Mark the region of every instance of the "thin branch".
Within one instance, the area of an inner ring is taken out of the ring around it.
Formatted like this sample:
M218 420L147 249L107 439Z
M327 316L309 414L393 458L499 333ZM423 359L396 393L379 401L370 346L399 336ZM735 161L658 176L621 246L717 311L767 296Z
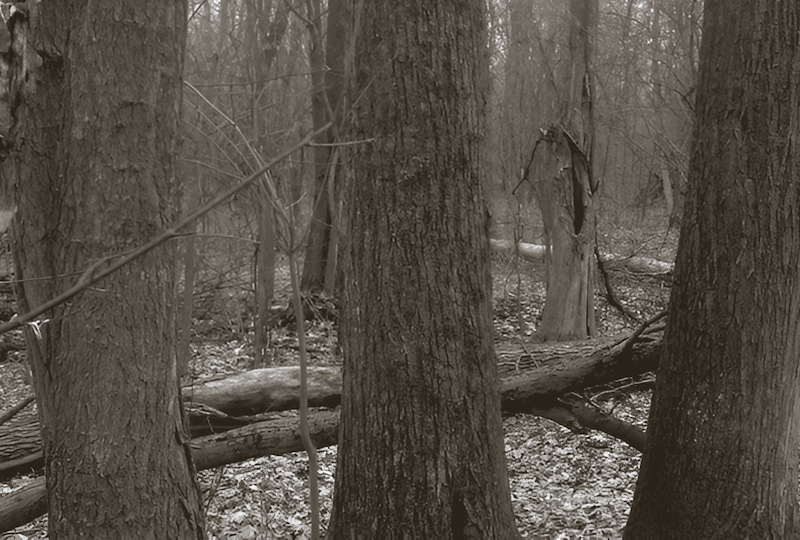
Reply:
M15 416L19 412L32 402L33 402L35 398L34 396L30 396L25 399L0 416L0 426Z
M633 345L637 338L641 336L644 331L651 325L667 316L668 312L669 311L665 310L652 317L644 322L626 341L620 354L623 354L631 349L632 349Z
M101 271L97 271L101 263L106 262L110 257L105 258L92 265L79 279L75 285L63 293L34 309L20 316L16 316L0 326L0 335L16 329L32 321L44 313L60 305L99 281L110 275L137 258L145 254L174 237L181 236L180 230L226 201L249 186L261 175L265 173L272 167L309 143L312 139L331 125L327 124L321 129L310 134L299 143L275 157L263 167L240 182L226 190L210 201L149 242L130 252L119 260Z

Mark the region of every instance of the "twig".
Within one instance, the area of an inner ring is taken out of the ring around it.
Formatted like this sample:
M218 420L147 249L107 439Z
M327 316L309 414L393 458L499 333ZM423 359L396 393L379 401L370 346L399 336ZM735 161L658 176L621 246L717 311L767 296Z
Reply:
M606 291L607 292L606 297L609 304L620 311L624 315L634 321L641 322L641 320L637 317L624 306L621 303L616 296L616 294L613 289L610 279L600 252L597 240L597 234L595 230L595 244L594 249L598 268L602 276Z
M34 396L30 396L25 399L0 416L0 426L12 418L29 404L34 401L35 397Z
M632 349L634 343L639 336L651 325L667 316L668 312L665 310L652 317L644 322L626 341L620 354L623 354L631 349Z
M182 234L180 230L204 215L249 186L256 179L278 163L309 143L314 137L330 127L330 123L312 133L300 142L277 156L264 166L237 184L224 191L216 197L190 214L149 242L141 246L100 272L95 272L100 263L107 261L110 257L105 258L95 263L81 276L76 284L60 295L22 315L13 317L10 321L0 325L0 335L20 327L68 300L136 259L171 239Z

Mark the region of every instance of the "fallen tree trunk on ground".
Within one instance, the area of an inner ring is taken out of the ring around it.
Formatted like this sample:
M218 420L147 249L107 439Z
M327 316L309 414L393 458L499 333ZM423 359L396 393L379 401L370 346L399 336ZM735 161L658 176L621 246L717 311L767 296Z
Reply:
M256 369L203 382L182 388L182 394L185 401L200 403L229 415L253 415L271 411L293 410L299 408L299 368L294 366ZM341 369L334 367L316 367L308 369L309 407L334 407L339 404L341 388Z
M647 257L631 256L627 257L611 253L600 253L608 270L620 270L634 273L667 278L671 277L674 266L673 263ZM544 261L547 247L543 245L518 242L515 247L513 241L490 239L491 247L493 251L504 253L515 253L528 261Z
M507 413L522 413L554 407L560 395L654 370L660 353L660 334L649 334L638 338L635 344L626 349L626 336L550 344L529 344L517 343L497 345L497 355L501 381L503 410ZM296 399L289 396L298 389L299 367L282 367L253 370L220 379L197 384L183 389L184 398L191 398L196 401L187 404L192 436L218 433L263 420L262 414L267 411L296 409ZM0 479L11 477L27 470L23 461L5 469L6 462L27 457L42 450L37 417L32 408L26 408L21 415L0 426ZM337 405L341 398L341 371L332 367L309 367L310 403L316 407Z
M299 418L281 418L250 425L221 434L205 436L192 440L191 446L196 468L200 471L246 460L251 458L282 454L303 450L303 446L299 433ZM0 532L4 532L23 525L45 514L47 510L45 477L40 477L17 491L0 497ZM309 418L309 429L315 442L320 448L333 445L337 442L339 418L338 411L317 411Z
M506 414L531 413L550 418L576 431L585 427L603 430L639 448L644 436L638 429L579 404L571 404L558 399L565 394L654 370L657 364L661 346L661 333L651 333L639 337L633 342L627 336L580 342L534 345L509 345L498 347L497 353L501 377L502 407ZM279 454L302 450L299 434L299 422L295 417L275 419L193 439L191 444L198 471L256 457ZM22 525L44 513L46 492L42 478L18 491L0 498L0 532ZM338 432L338 411L316 411L310 416L311 436L318 448L335 444ZM240 402L235 395L243 378L234 376L230 385L223 384L224 379L216 381L217 406L236 413ZM327 390L319 392L320 399L332 400L341 390L328 381ZM257 373L253 380L259 380L266 373ZM192 422L212 422L205 417ZM198 393L193 393L190 397L197 399ZM325 368L328 377L331 368ZM231 418L220 412L223 418Z

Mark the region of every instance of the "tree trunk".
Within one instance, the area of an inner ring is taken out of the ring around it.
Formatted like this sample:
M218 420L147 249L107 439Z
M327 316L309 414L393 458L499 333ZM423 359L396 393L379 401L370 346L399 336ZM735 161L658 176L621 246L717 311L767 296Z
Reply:
M14 241L19 285L18 304L23 311L38 307L103 264L106 259L144 243L174 220L178 209L175 175L183 54L187 13L184 0L131 2L114 0L105 2L31 3L27 16L18 10L13 30L27 35L14 52L14 180L18 207ZM203 514L178 392L174 314L175 247L159 247L25 328L46 458L50 537L203 537Z
M482 191L483 153L488 76L485 7L482 1L383 0L353 3L355 47L351 98L355 104L350 138L373 141L355 148L348 165L352 167L345 290L340 334L344 353L342 415L334 497L329 537L333 539L358 538L367 531L374 538L519 538L512 511L505 459L491 321L491 290L486 215Z
M539 333L543 339L560 341L593 337L596 332L593 289L594 271L595 213L593 195L597 188L592 172L594 137L593 114L594 86L591 65L597 29L597 0L571 0L569 12L569 60L563 74L561 83L564 94L560 122L548 129L543 138L544 146L537 160L539 204L541 208L547 246L547 292Z
M662 360L651 409L647 443L625 538L798 538L798 446L800 442L800 379L800 219L800 107L800 8L795 0L706 1L697 103L697 115L686 205L678 252Z
M315 201L311 219L301 279L301 289L305 292L325 292L333 296L337 263L340 220L340 203L338 194L341 182L338 178L338 153L329 146L319 146L313 149L315 166ZM347 37L345 30L345 0L328 0L327 38L324 52L322 46L321 19L317 18L312 21L317 23L311 30L312 43L311 62L312 73L316 74L313 79L312 114L315 130L331 121L335 124L319 136L316 142L329 145L337 141L339 125L343 116L341 96L343 85L345 42ZM319 12L318 0L314 0L317 16Z
M329 164L332 151L328 144L332 142L331 130L318 134L315 142L321 145L313 147L314 165L314 204L309 231L301 280L301 287L304 292L319 292L324 290L325 278L332 224L330 203L328 195L327 182L329 178ZM320 130L330 119L325 89L325 51L323 45L323 30L320 0L306 0L307 24L310 36L309 61L312 82L311 97L312 122L314 130Z
M299 420L295 417L261 422L224 433L197 438L191 441L191 452L198 471L259 457L284 454L304 450L299 433ZM27 523L46 513L47 509L46 499L47 495L44 479L37 479L21 489L10 494L0 496L0 533ZM317 444L321 447L335 445L337 439L339 418L338 412L330 411L317 411L309 418L309 429Z

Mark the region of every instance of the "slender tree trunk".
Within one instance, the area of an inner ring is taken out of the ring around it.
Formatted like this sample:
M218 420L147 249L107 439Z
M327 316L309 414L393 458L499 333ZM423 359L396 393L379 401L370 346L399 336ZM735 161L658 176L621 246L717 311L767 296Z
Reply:
M328 4L328 20L326 45L323 51L321 9L318 0L308 0L308 15L314 25L310 30L312 43L310 61L312 73L312 119L316 130L331 121L335 122L332 127L319 135L315 142L329 145L337 140L338 124L342 118L341 101L346 34L345 29L345 0L331 0ZM309 231L301 279L301 287L304 292L315 292L324 291L333 295L333 284L337 262L339 231L333 228L339 226L338 168L338 159L330 146L317 146L313 150L315 169L315 201Z
M326 131L318 135L315 142L321 144L311 149L314 160L314 203L309 231L301 280L301 287L304 292L318 292L324 289L325 275L331 232L331 208L327 194L326 183L328 176L328 165L331 154L331 148L324 145L331 142L330 132ZM311 108L313 125L315 130L322 128L330 119L325 94L325 51L324 51L320 0L307 0L307 15L309 22L310 45L309 60L312 81L311 98Z
M341 334L344 353L342 417L334 499L329 538L456 538L509 539L519 537L510 504L492 333L488 238L482 187L488 66L484 5L483 1L427 0L355 2L353 13L355 44L352 96L357 98L350 138L374 140L358 147L349 160L353 173L350 207Z
M14 180L18 211L14 239L21 282L18 301L23 310L37 307L71 285L82 272L110 257L142 244L175 219L178 209L175 173L187 7L184 0L130 2L111 0L103 2L31 2L27 16L16 16L15 32L26 32L27 40L16 40L15 60ZM203 537L203 513L189 448L177 378L173 284L175 257L174 245L155 249L25 329L38 403L48 487L49 533L50 538Z
M798 538L798 474L800 359L800 151L800 9L796 0L710 0L706 2L697 99L697 114L687 199L678 252L664 348L651 410L647 443L625 538Z

